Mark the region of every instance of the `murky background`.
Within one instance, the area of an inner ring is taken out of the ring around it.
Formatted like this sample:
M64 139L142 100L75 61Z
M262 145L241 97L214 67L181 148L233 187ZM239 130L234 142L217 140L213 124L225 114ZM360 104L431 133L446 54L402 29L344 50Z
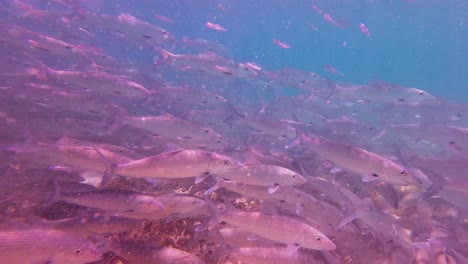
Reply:
M467 2L459 1L178 1L5 0L0 8L0 259L1 263L250 263L468 263L468 177L467 60Z

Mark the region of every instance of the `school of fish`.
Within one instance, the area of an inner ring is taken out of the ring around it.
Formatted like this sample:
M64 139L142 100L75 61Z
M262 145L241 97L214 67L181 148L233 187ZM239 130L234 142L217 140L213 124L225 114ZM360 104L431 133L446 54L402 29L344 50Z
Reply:
M384 83L357 85L337 83L312 72L295 69L270 70L260 65L227 57L219 44L203 39L179 39L163 28L127 13L108 14L91 11L73 0L50 0L45 7L34 1L7 0L0 8L0 263L38 264L131 263L193 264L206 263L260 264L305 263L337 264L341 263L434 264L468 263L468 105L441 100L423 90ZM229 34L230 29L208 20L202 25L217 34ZM310 13L316 12L333 25L341 25L329 15L313 5ZM154 16L160 23L175 23L170 16L158 14ZM271 44L286 49L295 48L275 38ZM369 29L362 23L358 26L367 37L372 37ZM342 75L337 69L325 64L326 70Z

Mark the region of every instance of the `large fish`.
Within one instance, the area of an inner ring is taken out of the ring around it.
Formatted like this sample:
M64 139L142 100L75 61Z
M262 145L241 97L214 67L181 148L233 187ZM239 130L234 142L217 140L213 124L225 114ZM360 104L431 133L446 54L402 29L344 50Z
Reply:
M153 212L157 212L165 209L165 206L159 201L157 197L152 196L130 191L114 190L108 190L107 189L94 191L73 193L69 194L62 194L58 193L55 198L56 199L79 205L108 211L113 213L126 212L145 212L149 213Z
M377 180L399 185L418 184L418 182L407 169L391 160L372 152L350 145L341 144L326 140L313 136L309 136L302 133L285 147L290 148L299 145L304 146L307 150L317 154L323 158L332 162L337 166L343 169L363 177L363 181L370 181Z
M221 135L209 127L201 126L170 114L166 114L158 116L136 117L124 117L117 119L115 125L110 129L112 130L120 126L127 125L144 130L158 136L174 139L199 140L211 140L215 142L221 139Z
M0 231L0 261L3 263L19 263L30 264L43 263L66 264L80 264L97 261L102 258L102 251L98 246L87 239L66 233L62 231L50 229L28 229L24 230L20 230Z
M218 174L219 177L225 178L246 184L260 186L265 186L270 187L269 192L275 192L279 186L294 186L301 185L307 182L307 181L303 176L298 173L286 168L278 166L273 165L261 164L246 164L237 170Z
M277 214L278 215L269 215L258 212L248 212L240 211L222 212L214 211L215 215L220 221L224 221L230 224L234 225L265 238L292 246L294 245L310 249L321 250L327 251L336 249L336 245L325 235L317 229L294 218ZM217 210L215 207L213 210Z
M178 151L168 152L123 164L117 165L113 170L114 174L128 177L139 178L182 178L199 177L203 178L210 174L217 175L237 170L241 168L242 164L233 158L212 152L197 150L180 150Z
M149 244L144 244L130 243L122 244L112 243L110 247L120 256L124 258L132 263L149 263L172 264L204 264L204 262L197 256L188 252L174 248L168 247L163 247Z

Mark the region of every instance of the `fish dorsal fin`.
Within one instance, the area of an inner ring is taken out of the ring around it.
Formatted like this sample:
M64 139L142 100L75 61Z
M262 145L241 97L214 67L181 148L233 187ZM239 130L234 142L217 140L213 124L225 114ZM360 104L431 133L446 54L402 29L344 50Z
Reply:
M164 149L164 152L162 153L169 154L167 155L171 156L175 155L184 150L183 148L182 148L178 145L171 143L167 143ZM173 153L172 155L169 153Z

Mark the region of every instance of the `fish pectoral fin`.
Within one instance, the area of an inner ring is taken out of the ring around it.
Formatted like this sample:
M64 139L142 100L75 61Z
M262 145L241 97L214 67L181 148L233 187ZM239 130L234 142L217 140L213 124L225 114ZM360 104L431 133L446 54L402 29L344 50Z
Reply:
M380 177L376 174L368 174L370 175L365 175L362 177L362 181L365 182L371 182L379 178Z
M178 154L183 151L181 149L173 150L172 149L167 152L162 153L164 154L159 154L162 156L160 157L169 158ZM173 147L172 145L168 148L172 148Z
M268 187L268 193L271 194L272 194L278 190L279 186L279 184L276 184L270 187Z
M303 204L298 202L297 204L296 202L296 208L295 210L297 214L301 214L302 210L303 212L304 206Z
M209 175L210 174L205 174L195 177L195 184L198 184L205 180Z
M220 187L221 189L220 182L222 181L221 179L216 177L216 181L215 184L206 191L205 192L204 194L205 196L210 194L219 189Z
M50 166L49 167L50 170L59 171L70 172L74 172L75 170L74 168L66 166L54 165Z
M355 211L348 211L341 221L340 222L335 229L338 230L342 228L342 227L356 219L357 219L357 216Z
M260 237L262 236L260 236L256 234L251 234L247 236L247 240L250 241L254 241L262 238Z
M287 249L286 251L288 255L292 255L301 247L297 244L289 244L287 245Z

